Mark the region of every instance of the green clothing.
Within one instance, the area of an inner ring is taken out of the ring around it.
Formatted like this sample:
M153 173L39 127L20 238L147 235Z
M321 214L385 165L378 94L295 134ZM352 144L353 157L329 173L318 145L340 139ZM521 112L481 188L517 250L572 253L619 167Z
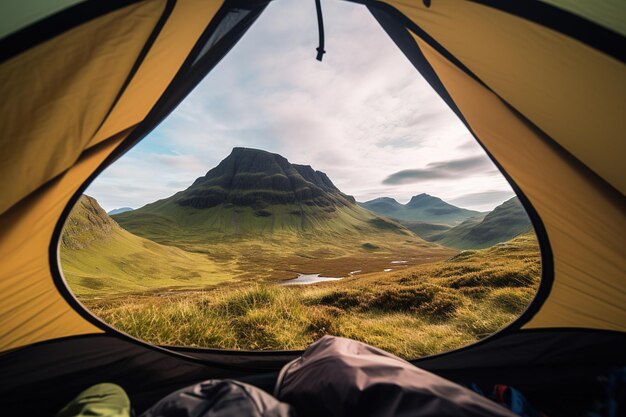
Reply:
M56 414L56 417L130 417L131 414L130 401L123 389L117 385L109 383L102 383L90 387L81 393Z

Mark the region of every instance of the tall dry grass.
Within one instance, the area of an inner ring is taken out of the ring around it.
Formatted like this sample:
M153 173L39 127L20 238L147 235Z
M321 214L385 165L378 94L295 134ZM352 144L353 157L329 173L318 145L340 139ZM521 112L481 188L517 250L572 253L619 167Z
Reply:
M302 349L323 335L330 334L356 339L379 347L405 358L414 358L450 350L479 340L497 331L517 318L532 300L538 286L541 272L539 252L534 235L525 234L505 244L483 250L465 251L446 261L410 267L396 272L358 275L330 283L291 287L259 283L233 288L221 287L205 291L127 296L102 300L84 300L91 311L116 328L138 338L157 344L252 350L281 350Z

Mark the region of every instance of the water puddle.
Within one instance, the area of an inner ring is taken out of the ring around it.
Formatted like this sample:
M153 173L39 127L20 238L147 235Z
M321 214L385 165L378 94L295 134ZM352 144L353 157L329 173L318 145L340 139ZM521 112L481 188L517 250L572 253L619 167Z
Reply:
M318 283L323 282L328 282L340 280L343 278L329 277L321 277L320 274L298 274L298 277L296 278L284 281L281 285L306 285Z

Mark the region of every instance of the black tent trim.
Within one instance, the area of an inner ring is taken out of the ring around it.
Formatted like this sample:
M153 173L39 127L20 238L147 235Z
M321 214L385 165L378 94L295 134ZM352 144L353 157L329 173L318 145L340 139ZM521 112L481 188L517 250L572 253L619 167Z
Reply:
M197 361L199 357L223 353L229 355L235 351L215 349L180 348L160 347L135 338L111 327L89 312L73 295L63 279L57 255L59 241L65 221L73 207L89 184L108 166L121 156L144 137L165 118L223 57L256 19L268 2L260 0L251 5L247 2L244 8L256 10L240 22L223 38L214 46L213 50L201 58L199 62L195 62L206 41L213 35L227 14L242 7L242 0L227 0L211 22L168 88L151 112L85 182L70 200L56 225L49 249L50 269L58 290L73 308L87 320L106 332L117 334L132 342L174 355L181 356L188 360ZM553 280L553 265L551 248L543 223L530 203L515 183L478 139L411 37L403 25L409 25L418 33L425 36L435 44L436 49L461 67L472 77L483 85L482 81L412 22L392 7L383 3L381 8L368 6L371 12L399 47L466 126L518 195L531 220L541 246L542 277L538 291L530 304L518 319L494 334L473 344L431 356L416 359L417 362L430 358L457 353L518 330L535 315L549 294ZM290 355L299 351L277 351L255 352L236 351L243 354ZM360 3L371 3L366 0L355 0ZM396 22L399 17L401 23Z

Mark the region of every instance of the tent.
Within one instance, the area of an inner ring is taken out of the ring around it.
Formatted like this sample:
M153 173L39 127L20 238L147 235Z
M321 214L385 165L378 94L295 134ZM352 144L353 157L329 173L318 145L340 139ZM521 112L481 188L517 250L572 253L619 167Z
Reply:
M234 352L203 349L156 347L118 332L87 312L68 290L59 271L58 242L64 220L88 183L160 122L239 40L267 5L268 0L128 0L91 1L69 0L6 1L0 7L0 182L0 402L7 415L52 415L64 402L92 383L107 381L122 385L139 411L171 391L207 378L236 378L270 388L278 370L299 352ZM543 276L537 296L520 318L502 331L469 347L414 361L420 367L456 381L496 382L512 384L546 402L585 397L597 376L626 363L626 180L622 160L626 152L626 3L616 0L589 2L570 0L515 1L353 0L369 10L410 61L464 123L514 187L531 218L541 245Z

